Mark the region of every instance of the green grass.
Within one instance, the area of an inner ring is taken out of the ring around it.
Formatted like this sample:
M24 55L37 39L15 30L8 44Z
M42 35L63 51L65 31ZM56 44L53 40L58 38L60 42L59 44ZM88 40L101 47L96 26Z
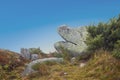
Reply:
M31 79L29 75L27 78L29 80L29 79L34 80L119 80L120 78L120 61L116 59L111 55L110 54L109 52L103 51L97 51L99 52L95 53L93 57L88 61L86 66L82 68L79 67L79 65L73 65L69 63L63 64L55 64L51 66L46 66L46 68L50 68L48 70L49 74L48 75L44 75L40 76L41 75L36 75L32 78Z
M97 51L94 55L87 63L87 65L81 68L79 67L79 63L76 65L70 64L69 62L63 63L65 64L57 63L53 64L53 63L48 62L41 64L37 64L37 66L36 70L38 70L38 72L30 75L29 76L21 77L20 76L21 71L23 71L23 67L19 67L14 70L10 72L8 72L4 70L1 67L0 70L0 80L11 80L9 79L14 80L120 80L120 60L117 59L112 56L109 52L105 51L104 51L100 50L102 51Z

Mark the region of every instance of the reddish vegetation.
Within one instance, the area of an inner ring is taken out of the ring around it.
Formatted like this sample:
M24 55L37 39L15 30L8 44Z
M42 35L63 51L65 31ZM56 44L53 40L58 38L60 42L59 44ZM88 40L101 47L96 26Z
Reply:
M0 65L5 66L3 65L8 65L10 69L12 69L16 67L24 65L24 64L26 61L22 56L17 53L11 51L5 50L1 50L0 48Z
M7 58L6 57L1 55L1 52L0 54L0 63L1 65L8 64Z

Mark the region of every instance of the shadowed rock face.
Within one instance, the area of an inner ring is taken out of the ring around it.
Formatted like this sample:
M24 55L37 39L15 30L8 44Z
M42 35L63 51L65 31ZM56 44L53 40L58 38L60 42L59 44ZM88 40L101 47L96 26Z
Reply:
M81 54L82 56L82 54L85 50L87 47L87 46L84 41L85 41L88 33L86 29L86 27L73 28L69 28L69 27L65 25L60 27L59 27L58 31L59 35L66 41L61 41L54 44L56 45L54 45L57 51L60 52L61 52L61 47L67 50L67 51L75 56L79 54Z

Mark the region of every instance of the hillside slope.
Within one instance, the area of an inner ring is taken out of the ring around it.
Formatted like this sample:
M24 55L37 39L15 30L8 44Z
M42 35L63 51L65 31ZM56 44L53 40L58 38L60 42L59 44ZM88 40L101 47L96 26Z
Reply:
M20 75L24 68L25 61L26 62L27 62L21 55L15 52L7 50L0 49L0 80L14 80L15 79L20 80Z
M24 79L29 80L29 79L34 80L120 80L120 61L116 59L111 55L110 54L110 53L103 51L98 51L98 53L94 53L96 54L88 61L86 66L81 68L80 67L79 65L73 65L69 63L61 64L56 64L51 66L47 65L46 66L44 65L41 67L40 65L40 70L42 67L44 71L40 72L40 71L37 73L30 75ZM46 75L39 75L43 72L44 73L50 73Z

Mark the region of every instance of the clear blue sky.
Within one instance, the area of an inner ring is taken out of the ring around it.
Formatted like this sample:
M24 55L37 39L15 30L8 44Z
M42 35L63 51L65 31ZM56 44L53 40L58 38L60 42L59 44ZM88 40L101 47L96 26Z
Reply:
M62 40L60 36L59 36L57 32L57 28L61 25L66 24L72 27L75 27L87 25L92 23L98 23L99 21L103 21L105 22L109 20L109 18L111 18L120 14L120 0L0 0L0 48L8 49L14 51L19 52L22 47L26 48L35 47L39 47L45 52L53 51L54 49L53 45L54 45L55 42Z

